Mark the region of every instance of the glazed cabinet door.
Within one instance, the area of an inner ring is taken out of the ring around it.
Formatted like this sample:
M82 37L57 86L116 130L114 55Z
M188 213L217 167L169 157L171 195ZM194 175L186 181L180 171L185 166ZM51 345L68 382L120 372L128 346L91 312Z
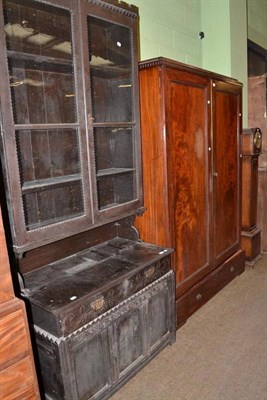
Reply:
M86 154L86 135L81 86L81 58L79 46L78 17L78 3L70 0L2 0L1 5L1 28L4 33L1 37L0 46L2 58L0 87L3 130L3 166L7 178L9 207L12 214L13 240L17 253L65 236L71 232L75 233L89 225L92 220L88 188L89 177Z
M241 87L236 85L217 81L213 81L212 88L213 110L213 186L214 204L213 227L214 244L213 251L214 262L216 266L223 262L236 251L240 248L240 220L241 216L240 203L240 188L241 174L240 162L241 120Z
M119 13L117 7L111 4L107 4L102 8L97 6L95 1L88 0L81 3L83 49L84 57L84 79L86 91L87 118L92 162L91 167L94 172L92 179L95 223L130 212L141 204L142 195L141 188L140 147L138 113L139 106L137 68L136 20L128 17L127 13Z
M209 248L209 244L212 240L210 226L211 199L210 184L211 158L211 149L209 128L210 112L208 102L210 102L210 79L179 70L168 69L165 78L166 102L167 147L168 155L168 183L170 216L172 221L172 231L173 241L172 246L176 248L175 264L177 289L180 295L180 290L185 290L187 286L198 281L209 272L212 267Z

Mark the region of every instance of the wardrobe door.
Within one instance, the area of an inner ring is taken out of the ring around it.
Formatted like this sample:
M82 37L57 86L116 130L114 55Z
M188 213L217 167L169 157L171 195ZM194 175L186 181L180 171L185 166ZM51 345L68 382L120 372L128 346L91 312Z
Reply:
M214 260L216 266L223 262L231 255L240 248L240 145L241 123L241 88L236 85L222 82L214 81L212 85L213 111L213 177L214 211L213 225L214 237Z
M173 246L176 250L176 277L178 288L179 295L208 273L212 268L209 250L211 238L210 226L210 206L211 202L210 181L211 145L209 141L209 109L210 105L209 94L209 79L186 72L171 69L167 69L166 79L167 137L168 159L168 179L169 203L174 242Z

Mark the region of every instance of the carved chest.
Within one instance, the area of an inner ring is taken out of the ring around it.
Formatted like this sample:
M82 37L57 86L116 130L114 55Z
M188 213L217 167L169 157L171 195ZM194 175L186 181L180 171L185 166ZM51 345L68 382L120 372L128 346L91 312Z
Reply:
M170 255L171 251L157 246L118 237L24 275L27 288L23 295L29 300L34 326L39 359L42 366L42 380L45 387L46 398L57 400L100 399L107 398L163 348L175 340L174 274L170 267Z

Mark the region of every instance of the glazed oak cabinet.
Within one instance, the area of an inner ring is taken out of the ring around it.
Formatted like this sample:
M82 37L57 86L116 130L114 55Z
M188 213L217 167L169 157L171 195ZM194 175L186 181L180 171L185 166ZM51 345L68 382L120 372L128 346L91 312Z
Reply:
M0 4L1 98L1 154L2 174L1 187L6 195L0 197L9 220L5 227L11 231L9 242L13 270L18 273L21 295L27 304L37 350L36 357L42 394L49 400L94 400L107 398L165 346L175 340L174 274L171 268L171 249L142 242L133 226L135 216L143 207L140 141L138 73L137 54L138 8L113 0L2 0Z
M140 181L141 177L139 154L139 108L137 86L137 68L135 60L137 56L136 23L136 9L123 12L123 8L119 9L105 1L72 1L68 0L42 1L6 1L1 3L2 26L5 36L1 41L2 66L1 72L1 100L3 123L3 149L9 193L8 203L12 220L14 250L19 253L46 243L86 230L88 226L100 224L127 214L140 207L142 196Z
M240 248L241 215L240 210L240 173L241 95L242 85L235 80L214 74L167 59L159 58L140 62L140 87L144 197L145 213L135 221L143 240L175 248L173 263L176 274L176 294L177 326L183 324L188 317L228 282L244 270L244 255Z

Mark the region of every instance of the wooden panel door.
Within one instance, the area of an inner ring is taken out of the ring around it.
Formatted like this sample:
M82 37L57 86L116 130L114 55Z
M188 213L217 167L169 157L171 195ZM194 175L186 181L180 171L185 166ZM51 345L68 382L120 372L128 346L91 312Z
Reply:
M222 82L214 81L212 85L213 113L213 183L214 205L213 225L214 245L213 249L215 266L223 262L231 255L240 248L240 188L239 184L240 180L240 145L241 123L241 87L236 85Z
M166 75L166 115L168 159L168 175L169 205L172 223L173 239L173 245L176 250L176 280L178 285L185 281L182 288L178 289L179 293L198 281L209 272L212 267L209 249L211 238L210 226L211 194L209 190L210 182L211 149L209 135L209 79L186 72L169 69Z

